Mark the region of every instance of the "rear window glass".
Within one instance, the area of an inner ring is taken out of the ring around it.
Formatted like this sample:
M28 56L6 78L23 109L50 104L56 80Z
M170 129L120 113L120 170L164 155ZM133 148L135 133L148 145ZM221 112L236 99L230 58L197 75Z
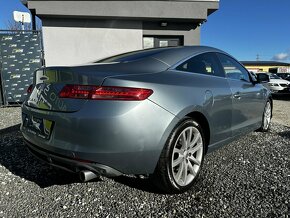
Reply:
M149 49L147 50L143 50L135 51L118 55L109 57L104 59L99 60L93 63L104 63L121 62L128 62L137 60L149 57L162 52L166 49Z
M213 53L209 52L210 53L206 53L198 55L184 62L176 68L177 70L200 74L211 75L217 76L224 77L224 74L219 70L218 63L216 56Z

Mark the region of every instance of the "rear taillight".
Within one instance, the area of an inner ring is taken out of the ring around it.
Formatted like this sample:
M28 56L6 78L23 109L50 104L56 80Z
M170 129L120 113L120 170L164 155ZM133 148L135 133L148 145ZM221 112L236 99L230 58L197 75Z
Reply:
M33 89L33 84L32 84L28 87L27 92L28 94L32 93Z
M72 98L81 99L104 100L118 100L137 101L144 100L148 98L153 92L153 91L149 89L139 88L118 87L104 86L79 85L66 85L61 91L59 95L62 98Z

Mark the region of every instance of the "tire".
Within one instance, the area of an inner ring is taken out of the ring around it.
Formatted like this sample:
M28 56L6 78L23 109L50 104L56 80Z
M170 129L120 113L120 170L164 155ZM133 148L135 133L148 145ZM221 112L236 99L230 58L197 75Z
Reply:
M272 106L270 101L267 101L267 102L264 109L263 115L262 124L259 130L261 132L267 132L270 128L271 121L272 115Z
M151 177L155 185L160 189L168 193L181 193L189 189L193 186L197 179L200 171L202 167L204 158L205 150L205 144L204 135L202 130L200 126L195 120L185 117L187 118L182 119L172 132L169 137L162 152L156 168L154 173ZM191 134L191 138L187 137Z

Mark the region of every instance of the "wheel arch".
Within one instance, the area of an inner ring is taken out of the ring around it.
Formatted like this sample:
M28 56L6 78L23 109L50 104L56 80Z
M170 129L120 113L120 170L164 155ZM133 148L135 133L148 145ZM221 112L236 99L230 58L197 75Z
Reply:
M192 112L186 115L186 117L189 117L193 119L198 122L198 123L201 127L202 128L205 139L206 151L207 152L210 141L210 128L209 123L205 115L204 116L201 112L195 111Z
M170 151L170 146L168 147L164 147L161 153L153 174L148 175L152 180L156 186L167 193L180 193L187 190L190 186L181 187L175 182L172 174L170 170L170 164L168 164L168 157L171 161L171 157L170 153L173 149ZM168 138L170 145L172 141L170 141L176 137L174 130L181 124L185 125L192 124L191 119L193 119L199 125L202 130L204 136L205 142L206 147L203 155L205 155L208 149L208 145L210 140L210 127L208 121L206 117L203 113L197 111L193 111L188 113L183 116L178 118L178 122L175 124L174 128L171 133L172 137ZM200 169L199 170L197 173L199 173ZM203 157L202 159L201 161L203 161ZM193 180L193 182L195 181L197 180Z

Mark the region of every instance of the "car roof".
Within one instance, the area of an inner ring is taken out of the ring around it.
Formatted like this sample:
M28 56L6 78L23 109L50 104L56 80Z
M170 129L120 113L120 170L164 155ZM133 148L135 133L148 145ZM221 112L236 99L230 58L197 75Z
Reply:
M97 61L97 63L112 62L125 62L139 60L143 58L153 58L158 60L171 67L173 65L189 57L197 55L202 53L209 52L215 52L226 53L218 49L206 46L180 46L176 47L172 47L156 48L141 50L139 50L118 55Z
M171 66L182 60L191 56L194 56L202 53L211 52L215 52L226 53L216 48L205 46L182 46L180 47L174 47L168 48L164 50L153 55L152 56L152 57L162 61Z

